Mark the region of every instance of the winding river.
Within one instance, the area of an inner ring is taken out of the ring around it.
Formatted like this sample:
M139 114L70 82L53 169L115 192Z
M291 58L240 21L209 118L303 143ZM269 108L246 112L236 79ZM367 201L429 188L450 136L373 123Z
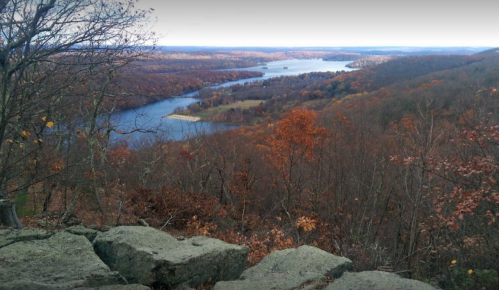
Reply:
M180 140L197 135L205 133L209 134L216 131L236 128L239 126L218 123L192 122L165 118L165 116L170 114L178 107L185 107L199 100L195 98L198 92L196 91L177 97L171 98L141 107L116 113L113 116L113 121L117 128L122 131L128 131L141 129L129 135L117 135L113 136L113 140L117 141L126 137L130 146L135 147L144 144L157 141ZM243 84L247 82L258 81L280 76L298 75L304 73L334 71L351 71L352 69L345 67L348 61L323 61L320 59L298 60L297 59L271 62L264 65L234 70L241 70L260 71L266 74L262 77L252 78L229 82L214 86L209 86L212 88L227 87L236 84Z

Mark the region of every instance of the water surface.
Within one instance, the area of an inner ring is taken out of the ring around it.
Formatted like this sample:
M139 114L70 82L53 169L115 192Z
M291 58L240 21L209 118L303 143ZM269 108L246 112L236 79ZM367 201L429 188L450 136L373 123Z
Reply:
M210 133L216 131L233 129L239 126L218 123L196 122L192 122L165 118L166 115L173 113L177 107L185 107L198 101L195 97L199 93L196 91L177 97L171 98L141 107L120 112L113 114L113 122L120 131L127 132L135 130L137 131L129 135L120 135L116 134L111 138L118 140L126 138L132 146L140 146L140 142L152 142L159 139L163 141L172 140L180 140L194 136L201 133ZM236 84L243 84L247 82L258 81L268 79L274 77L296 75L313 72L342 71L351 71L352 69L345 67L348 61L322 61L321 59L299 60L294 59L281 61L270 62L266 64L248 68L234 69L239 70L260 71L266 74L262 77L252 78L229 82L214 86L209 86L212 88L227 87Z

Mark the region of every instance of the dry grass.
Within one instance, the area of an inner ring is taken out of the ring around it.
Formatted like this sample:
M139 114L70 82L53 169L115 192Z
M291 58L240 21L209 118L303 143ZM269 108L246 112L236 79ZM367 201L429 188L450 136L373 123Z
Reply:
M193 116L201 117L202 120L206 120L213 116L217 115L219 113L227 111L231 109L248 109L254 107L265 101L263 100L246 100L242 101L238 101L238 102L226 105L222 105L217 107L210 108L208 109L192 115Z

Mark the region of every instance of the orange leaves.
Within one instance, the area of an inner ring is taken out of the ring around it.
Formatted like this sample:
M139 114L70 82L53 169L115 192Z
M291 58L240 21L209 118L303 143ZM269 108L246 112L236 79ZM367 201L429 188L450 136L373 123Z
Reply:
M296 245L291 237L287 236L284 231L275 226L271 230L263 234L241 235L240 233L236 233L232 231L228 231L222 235L218 235L217 237L225 241L225 242L242 245L249 247L248 262L249 265L254 265L267 255L276 250L281 250L296 247Z
M412 115L404 115L401 121L402 126L404 127L407 132L411 133L416 131L415 117L411 114Z
M307 171L305 168L312 166L317 156L318 148L323 145L326 134L326 129L317 123L317 117L314 111L303 109L295 109L285 115L273 128L273 133L267 138L266 147L261 147L265 153L263 157L265 163L269 164L274 170L274 188L281 188L285 189L286 203L283 207L289 208L294 203L294 199L300 192L303 186L307 181Z
M131 155L131 151L127 148L122 146L120 146L109 151L108 155L108 159L110 163L116 166L120 166L123 165L130 156Z
M315 229L316 227L316 221L313 219L309 217L301 217L297 220L296 225L297 228L302 228L305 232L309 232Z
M459 117L459 123L464 125L465 124L469 123L473 118L475 114L473 110L471 109L465 112L460 116Z
M53 162L50 163L50 166L52 170L53 173L59 172L63 169L65 165L63 161L58 159Z
M303 109L295 109L285 115L283 119L277 122L274 130L274 134L268 138L268 143L270 148L271 154L268 156L271 163L275 165L282 164L289 162L294 158L300 156L304 157L309 160L313 160L313 151L318 141L318 139L325 135L325 130L323 127L316 124L317 115L314 111Z
M45 124L46 127L51 128L54 126L54 122L50 121L47 122L45 121L47 121L47 117L45 116L40 119L44 122L46 122L46 123Z
M462 131L460 138L456 139L454 143L457 150L461 149L465 152L472 152L473 148L479 152L472 155L455 157L448 160L430 160L430 169L438 175L453 183L447 185L443 184L433 189L437 197L435 206L438 218L453 230L460 229L460 225L472 220L480 220L480 224L491 226L498 225L498 220L495 214L499 200L499 196L497 184L497 178L499 171L499 161L497 157L497 144L495 139L499 132L499 126L479 126L469 130ZM443 209L450 209L445 215Z
M129 203L131 207L130 212L142 218L147 218L150 225L163 225L165 220L170 220L168 225L177 228L188 228L199 235L202 231L213 232L214 229L211 223L221 211L217 206L217 199L211 197L207 197L205 193L184 192L179 190L167 189L162 189L158 192L154 192L150 189L138 189L135 193L131 193Z
M499 217L499 213L493 214L489 209L488 211L487 209L486 216L489 220L488 224L489 226L495 223L497 218Z
M348 127L351 127L352 125L351 121L349 120L347 116L339 112L336 113L337 120Z
M217 227L217 226L212 223L208 222L203 222L199 220L197 215L192 216L192 220L187 222L187 232L185 232L189 235L202 235L210 237L212 232L216 231Z
M443 80L433 80L429 83L422 84L419 88L422 90L425 90L435 86L443 83Z
M21 132L21 136L24 138L29 138L31 135L32 134L28 131L24 130Z

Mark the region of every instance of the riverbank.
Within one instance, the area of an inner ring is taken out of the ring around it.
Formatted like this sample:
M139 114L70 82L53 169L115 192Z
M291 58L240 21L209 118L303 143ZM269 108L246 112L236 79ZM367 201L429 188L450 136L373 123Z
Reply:
M200 121L201 119L200 117L192 116L180 115L176 114L173 114L165 116L165 118L180 120L194 122Z
M288 60L290 61L271 62L267 63L268 69L263 77L244 79L218 85L217 87L227 87L236 83L240 84L251 95L258 96L265 92L265 98L247 99L243 102L237 104L224 102L222 107L218 106L210 111L180 114L174 114L186 109L190 104L203 102L197 98L197 91L188 90L191 92L182 95L153 102L147 102L146 90L143 97L145 101L135 102L135 104L141 103L142 105L133 109L122 110L113 115L112 120L120 131L126 132L133 131L128 140L139 140L145 137L155 138L157 128L166 133L171 140L180 140L202 130L209 132L213 130L220 131L221 127L227 130L240 127L227 124L251 124L258 123L263 116L261 108L254 109L273 95L273 91L264 89L256 83L245 85L246 82L250 83L254 81L261 82L274 77L288 76L314 72L323 72L343 70L352 70L344 67L348 62L327 62L319 60ZM184 117L185 116L199 117L199 120ZM167 117L171 115L181 115L182 117ZM260 67L246 68L248 70L262 68ZM285 93L279 91L279 96ZM143 129L138 133L137 128ZM142 132L148 130L152 131L147 133ZM284 92L289 95L288 91Z

